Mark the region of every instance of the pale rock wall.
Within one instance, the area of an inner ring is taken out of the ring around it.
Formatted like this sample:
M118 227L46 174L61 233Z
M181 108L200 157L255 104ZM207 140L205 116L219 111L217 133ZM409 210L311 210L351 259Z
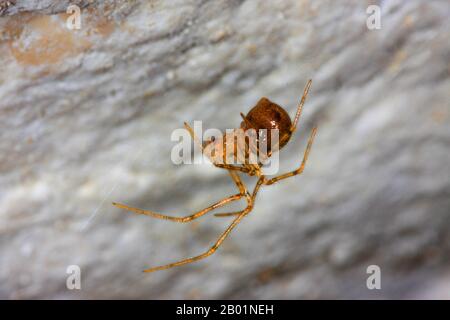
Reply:
M382 29L370 31L366 26L366 7L376 1L261 1L78 1L82 8L82 28L76 31L65 28L67 1L17 1L0 18L0 298L41 298L398 298L449 297L450 201L450 3L446 1L382 1ZM227 218L216 218L210 215L189 224L178 224L126 213L111 206L113 200L174 215L189 214L237 191L226 173L207 164L176 166L171 161L171 133L185 121L203 120L204 128L230 128L240 125L239 111L247 112L262 95L271 98L293 114L308 77L314 79L297 135L281 154L281 171L290 170L299 164L309 131L316 123L320 128L304 174L261 189L254 211L242 221L215 255L195 264L146 275L140 271L206 251L231 220ZM66 267L75 264L82 269L82 290L66 290ZM366 289L366 268L373 263L382 268L382 290Z

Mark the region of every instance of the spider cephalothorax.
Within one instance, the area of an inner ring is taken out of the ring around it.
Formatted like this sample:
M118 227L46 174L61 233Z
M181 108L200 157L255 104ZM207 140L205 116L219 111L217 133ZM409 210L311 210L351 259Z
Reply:
M214 166L228 170L240 193L229 196L215 203L210 206L191 215L180 217L169 216L147 210L140 209L117 203L112 203L117 207L156 218L186 223L200 217L215 209L223 206L228 203L244 198L248 201L246 208L237 212L217 213L214 216L223 217L235 216L233 221L209 250L197 256L169 264L144 270L146 272L152 272L190 263L204 258L214 253L233 229L253 208L256 196L261 185L270 185L287 178L302 173L306 163L316 132L316 128L313 129L300 167L292 171L270 178L264 175L261 162L249 163L245 161L251 151L245 143L240 145L233 144L236 137L241 137L251 129L255 129L257 136L258 143L265 140L267 147L273 147L263 156L270 157L272 152L277 151L286 145L295 130L312 80L309 80L297 110L294 120L292 122L286 111L280 106L265 98L260 99L258 103L245 115L241 113L243 120L241 127L232 130L219 137L212 139L203 145L197 138L192 128L185 122L185 126L194 140L198 142L203 153L207 155ZM252 193L248 191L238 172L253 176L259 177ZM270 129L278 129L279 141L272 146ZM267 129L267 135L258 135L259 129ZM237 158L242 161L237 165L233 160ZM232 148L226 148L229 144ZM278 147L274 150L273 146Z

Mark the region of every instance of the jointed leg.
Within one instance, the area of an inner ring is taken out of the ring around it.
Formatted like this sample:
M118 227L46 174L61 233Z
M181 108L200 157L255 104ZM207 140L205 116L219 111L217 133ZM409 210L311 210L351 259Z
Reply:
M213 246L209 250L202 254L194 257L189 258L173 263L157 267L151 268L144 270L144 272L155 272L153 271L168 269L173 267L182 265L194 262L207 257L214 253L217 249L222 243L232 230L242 219L250 210L246 211L248 212L244 212L236 218L219 238Z
M164 215L148 210L144 210L113 202L113 205L119 208L131 211L136 213L150 216L156 218L178 222L186 223L202 216L209 212L226 204L233 201L241 199L247 193L246 189L237 173L230 171L229 172L233 180L236 184L238 188L240 193L227 197L216 203L206 208L191 215L182 217L176 217Z
M200 149L203 153L203 146L200 140L196 137L194 132L192 128L189 126L187 122L184 122L185 129L188 130L188 131L193 139L194 139L194 142L198 144L200 148Z
M246 188L239 177L238 174L233 171L229 170L229 172L239 189L241 193L241 195L246 197L247 199L247 207L251 205L252 201L252 199ZM223 217L234 216L242 214L246 209L238 211L229 213L221 213L213 214L218 217Z
M227 217L240 215L243 211L244 210L240 210L240 211L225 213L218 213L214 214L214 216L219 217Z
M281 175L270 179L266 179L264 178L263 184L268 185L270 185L276 182L289 177L297 175L302 173L306 164L312 145L315 136L317 131L317 130L316 126L312 131L310 137L308 141L307 147L304 154L302 162L299 168L295 170Z
M247 168L239 166L232 165L226 164L219 164L213 163L213 165L219 168L230 170L239 171L244 173L248 173L250 171Z
M113 205L119 208L131 211L140 214L150 216L155 218L167 220L184 223L191 221L204 215L207 213L228 203L242 198L243 195L239 194L236 194L225 198L218 202L206 208L191 215L182 217L174 217L160 214L152 211L139 209L122 204L113 202Z
M260 187L264 182L265 177L263 176L261 176L258 180L256 185L250 198L250 195L247 196L248 201L248 205L246 209L240 211L227 213L220 213L214 214L214 216L219 217L226 217L239 215L249 207L254 205L254 203L257 193L258 192Z
M306 85L304 91L303 95L299 104L291 129L291 132L294 132L296 129L297 124L299 119L307 96L312 83L312 80L309 80Z
M237 173L233 171L229 170L229 173L239 190L241 195L244 196L246 195L247 191L247 190L241 179Z
M209 250L204 253L194 257L185 259L177 262L157 267L151 268L144 270L144 272L155 272L153 271L168 269L173 267L191 263L200 260L209 256L213 254L219 247L237 224L252 210L255 198L258 191L263 181L262 176L258 181L258 182L255 188L251 197L249 195L248 198L249 204L245 209L241 211L240 215L234 219L230 225L219 238L216 242Z

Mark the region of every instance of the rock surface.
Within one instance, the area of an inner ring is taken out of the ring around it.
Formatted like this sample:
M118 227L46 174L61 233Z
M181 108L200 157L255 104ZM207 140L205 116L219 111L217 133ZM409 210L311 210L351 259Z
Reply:
M0 298L158 298L444 298L449 289L450 235L450 10L449 1L381 1L381 30L368 30L366 8L375 1L243 1L74 1L82 7L81 30L71 30L66 27L68 1L16 1L0 19ZM178 224L126 213L111 206L112 200L173 215L189 214L237 191L226 173L207 164L175 166L171 160L171 133L186 121L203 120L203 128L233 128L240 124L239 112L247 112L262 95L271 98L293 114L307 79L314 80L296 136L280 155L282 172L298 166L309 132L315 123L320 127L304 174L261 189L253 212L237 227L216 254L195 264L145 275L141 270L201 253L209 247L232 220L209 215L189 224ZM382 290L367 290L368 265L379 265L382 275ZM67 266L78 265L81 269L81 290L66 289Z

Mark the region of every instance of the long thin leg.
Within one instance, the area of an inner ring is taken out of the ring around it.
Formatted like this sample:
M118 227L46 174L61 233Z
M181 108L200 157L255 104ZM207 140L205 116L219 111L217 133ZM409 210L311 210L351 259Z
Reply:
M240 194L244 196L247 192L247 190L241 179L237 173L233 171L230 170L228 171L233 180L238 188L240 192Z
M177 217L169 216L157 213L152 211L139 209L122 204L113 202L112 204L117 207L123 209L134 212L140 214L150 216L155 218L167 220L184 223L189 222L206 214L207 213L228 203L239 199L244 196L240 194L236 194L231 196L230 196L219 201L210 206L191 215L182 217Z
M227 197L216 203L210 206L191 215L182 217L176 217L164 215L148 210L144 210L132 207L122 204L113 202L113 205L119 208L131 211L140 214L150 216L156 218L178 222L185 223L193 220L200 217L213 210L217 208L221 207L230 202L241 199L244 196L246 196L247 191L238 174L232 171L229 171L230 175L237 186L240 193Z
M294 132L296 129L297 124L299 119L307 96L312 83L312 82L311 78L307 83L305 87L304 92L298 107L297 110L293 123L291 128L291 132Z
M207 257L214 253L217 249L222 243L232 230L243 218L250 210L248 208L247 212L245 211L235 219L219 238L213 246L209 250L204 253L194 257L189 258L173 263L157 267L151 268L144 270L144 272L155 272L153 271L168 269L173 267L182 265L194 262Z
M253 205L254 198L256 197L257 190L258 190L263 181L261 180L264 180L260 178L261 182L258 181L257 185L254 190L252 195L251 197L241 179L237 173L231 170L228 171L236 184L239 190L241 195L246 197L247 201L247 207L244 209L236 212L226 213L219 213L214 215L219 217L234 216L239 215L241 214L251 206Z
M289 177L297 175L302 173L305 167L311 148L317 131L317 127L314 127L311 133L310 137L308 141L307 147L304 154L302 162L299 168L295 170L281 175L270 179L266 179L264 178L263 184L268 185L270 185L276 182Z
M249 206L251 202L251 198L246 188L242 182L242 181L238 175L238 174L233 171L229 170L230 174L238 187L240 191L243 196L246 196L247 200L247 206ZM227 213L222 213L214 214L214 216L220 217L224 217L240 215L246 209L238 211Z
M202 152L203 152L203 146L201 142L196 136L192 128L189 126L187 122L184 122L185 129L188 130L188 131L193 139L194 139L194 142L198 144Z
M189 258L173 263L157 267L151 268L144 270L144 272L155 272L153 271L168 269L173 267L191 263L202 259L207 257L211 255L218 249L225 239L239 222L252 210L257 192L263 181L263 176L258 181L258 182L253 192L252 196L248 198L248 205L241 213L238 217L236 217L226 230L223 233L212 247L207 251L197 256Z
M239 171L244 173L248 173L249 171L248 169L244 167L231 165L225 164L217 164L213 163L213 165L219 168L230 170Z
M251 198L251 202L249 200L248 205L250 205L250 203L254 204L254 203L256 196L257 193L260 187L264 182L265 177L263 176L261 176L257 182L253 191ZM214 216L219 217L226 217L240 215L243 211L247 209L248 208L245 209L240 211L234 212L224 213L220 213L214 214Z
M236 216L241 214L243 210L238 211L225 213L218 213L214 214L214 216L219 217L225 217Z

